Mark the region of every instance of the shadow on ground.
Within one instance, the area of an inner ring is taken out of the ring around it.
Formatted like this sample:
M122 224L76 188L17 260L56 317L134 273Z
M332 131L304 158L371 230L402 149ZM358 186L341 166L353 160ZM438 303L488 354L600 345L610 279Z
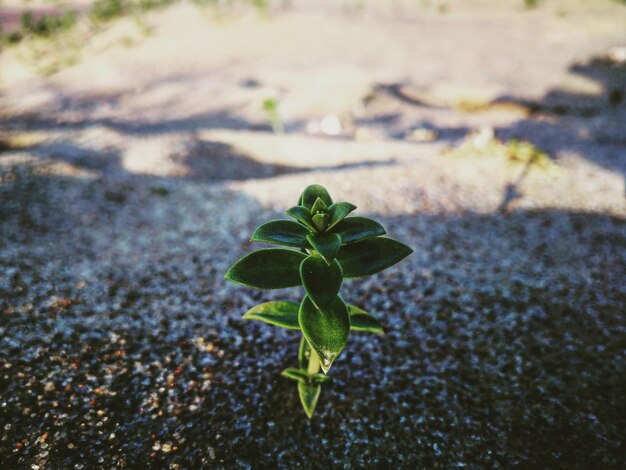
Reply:
M573 151L588 159L595 164L626 176L626 160L624 150L626 142L626 63L615 64L603 58L594 58L585 63L572 65L570 69L571 73L596 81L601 90L596 94L573 93L556 89L549 92L539 101L524 100L512 97L502 97L497 101L511 101L527 107L531 116L507 128L497 129L498 135L507 138L515 137L528 139L551 154L567 151Z
M513 95L502 95L490 103L473 103L474 109L465 109L461 106L459 112L468 115L500 110L505 111L507 106L515 106L518 112L524 110L527 116L507 125L497 126L495 130L496 136L504 141L515 138L527 140L554 156L566 152L575 152L595 164L626 176L626 124L626 63L614 63L603 57L595 57L584 63L573 64L570 68L570 72L596 82L600 91L594 94L578 93L555 88L546 93L541 99L533 100ZM394 113L357 120L360 125L385 124L400 122L403 111L413 116L422 111L425 115L433 110L444 112L454 112L451 106L438 105L427 101L422 94L413 89L414 97L409 92L413 87L405 83L379 84L364 105L380 96L395 99L401 108ZM468 125L447 126L438 124L428 119L420 119L395 129L392 137L404 139L415 127L435 131L438 140L456 146L475 129Z
M309 423L302 413L293 384L278 376L283 367L294 365L298 339L294 333L240 320L241 313L262 299L298 298L300 291L258 292L226 285L222 277L230 263L251 248L246 238L259 223L276 216L251 198L201 175L207 170L189 163L192 175L176 178L124 174L91 178L32 174L27 167L13 166L0 196L2 242L0 246L0 366L0 417L5 426L0 444L0 459L6 468L35 465L59 467L137 466L317 468L327 466L418 468L473 466L496 468L621 468L624 446L624 331L626 226L623 220L600 214L551 210L521 211L508 214L406 214L396 217L378 216L391 233L417 249L405 263L371 279L352 281L346 299L377 314L389 332L380 338L356 334L332 370L333 383L325 388L315 418Z

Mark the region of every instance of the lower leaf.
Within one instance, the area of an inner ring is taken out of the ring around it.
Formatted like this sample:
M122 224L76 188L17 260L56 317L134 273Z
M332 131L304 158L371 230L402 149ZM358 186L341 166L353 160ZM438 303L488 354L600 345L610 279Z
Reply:
M308 418L311 419L317 404L321 391L321 386L318 384L310 384L299 382L298 387L299 396L304 410Z
M353 305L348 305L348 309L350 316L351 326L351 330L358 331L364 331L373 333L384 334L385 332L381 323L373 316L367 312Z
M309 297L305 296L300 306L298 319L303 335L320 360L322 370L327 373L333 362L345 347L348 339L350 328L350 319L346 305L338 295L324 310L318 310Z
M311 349L309 345L304 336L302 336L299 348L298 355L298 363L301 369L305 370L308 368L309 360L311 352Z
M297 303L288 301L272 301L257 305L246 312L243 317L244 319L259 320L266 323L290 329L300 329L298 318L299 305Z
M287 368L281 372L281 376L295 380L301 383L306 383L309 379L307 374L304 370L293 368Z
M314 375L310 377L311 382L314 384L322 384L331 380L332 380L330 376L323 374L319 373Z

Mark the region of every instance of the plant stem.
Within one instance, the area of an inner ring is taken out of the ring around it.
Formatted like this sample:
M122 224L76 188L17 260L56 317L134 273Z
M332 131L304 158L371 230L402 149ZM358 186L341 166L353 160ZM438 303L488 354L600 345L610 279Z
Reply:
M310 377L319 373L320 369L320 362L316 354L313 350L310 350L308 367L307 372L309 376Z

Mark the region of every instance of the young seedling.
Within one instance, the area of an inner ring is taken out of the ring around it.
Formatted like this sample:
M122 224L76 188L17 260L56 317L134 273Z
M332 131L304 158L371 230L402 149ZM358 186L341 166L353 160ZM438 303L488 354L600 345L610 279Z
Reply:
M343 280L375 274L397 263L413 252L411 248L385 235L385 229L376 221L363 217L346 217L357 207L347 202L333 202L327 190L319 185L311 185L305 189L296 205L285 212L296 220L274 220L259 226L250 240L286 246L294 249L277 248L256 250L236 262L228 271L224 278L241 285L261 289L273 289L303 286L305 294L300 303L285 301L266 302L250 309L243 317L302 332L298 356L298 367L284 369L281 375L296 381L301 402L308 419L312 417L321 391L321 385L331 379L326 374L345 346L351 331L384 333L382 326L375 317L354 305L346 304L338 294Z
M284 126L278 109L279 107L279 103L277 99L272 98L268 98L263 101L263 108L267 116L274 133L279 134L284 133Z

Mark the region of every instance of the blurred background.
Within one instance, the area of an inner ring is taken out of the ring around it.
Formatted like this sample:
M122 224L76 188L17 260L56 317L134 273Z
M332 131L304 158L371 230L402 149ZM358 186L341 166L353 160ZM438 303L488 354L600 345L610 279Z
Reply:
M328 465L347 468L621 468L626 442L624 315L626 311L626 3L618 0L103 0L93 1L0 0L0 424L0 461L4 468L320 468ZM248 240L255 227L282 214L311 182L325 185L335 199L357 204L357 214L380 219L390 235L414 247L415 255L383 274L346 283L346 299L376 315L388 330L384 337L355 334L335 365L311 423L302 414L294 386L277 374L295 363L299 335L240 320L245 310L262 300L300 298L301 291L259 292L225 284L223 273L252 246Z

